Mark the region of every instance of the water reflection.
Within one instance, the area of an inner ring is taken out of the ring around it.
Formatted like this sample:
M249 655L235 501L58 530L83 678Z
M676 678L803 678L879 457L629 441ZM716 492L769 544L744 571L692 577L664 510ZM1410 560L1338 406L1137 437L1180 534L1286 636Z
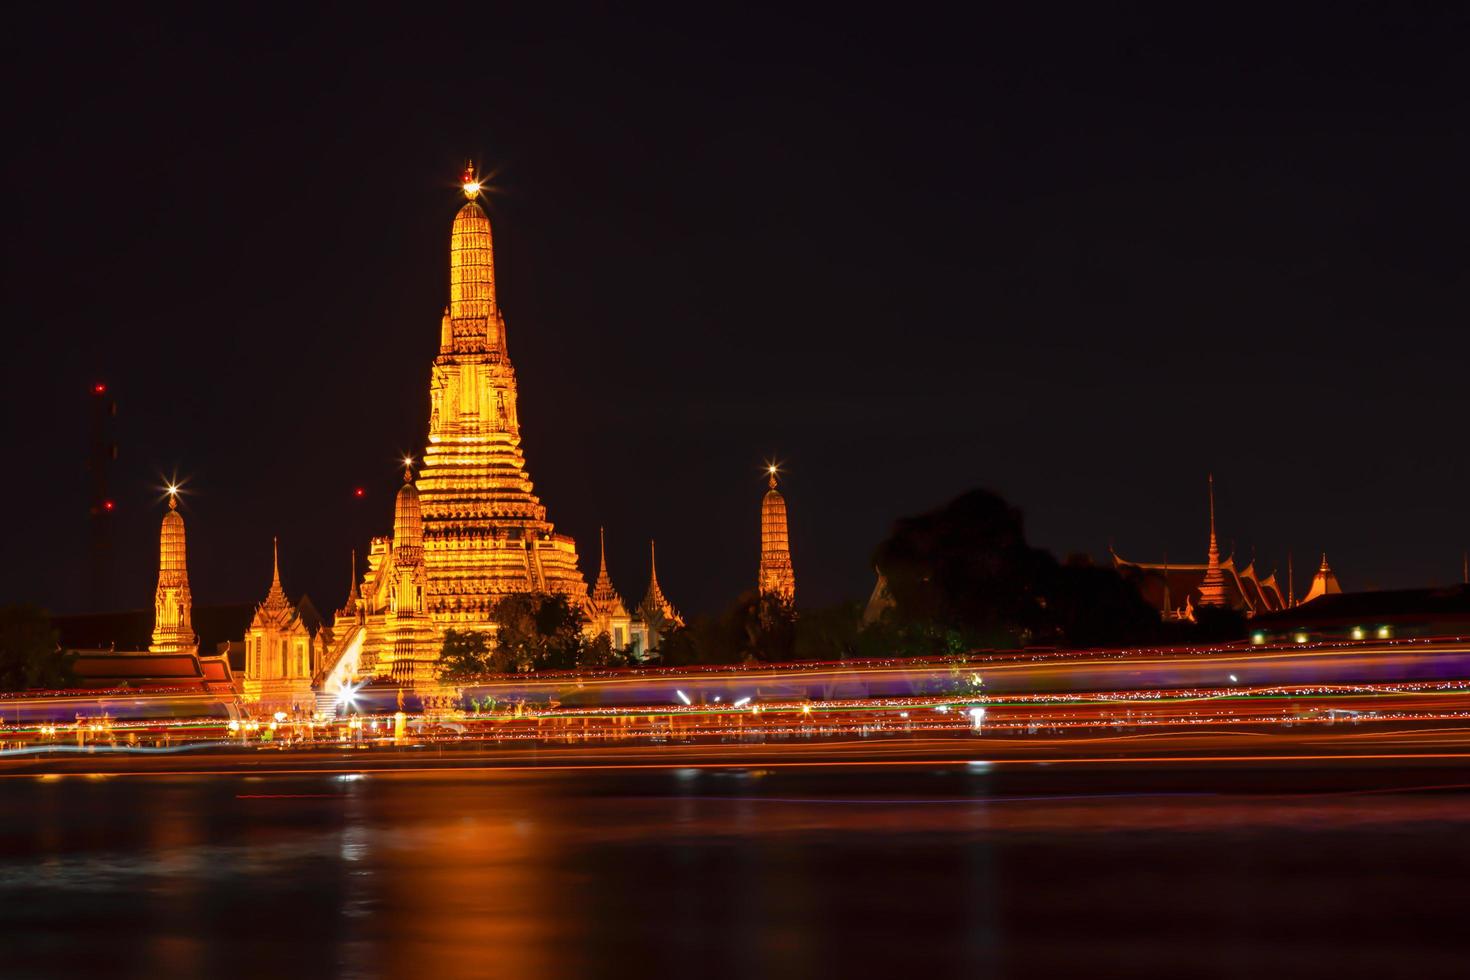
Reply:
M791 976L906 974L941 970L979 976L1095 972L1102 963L1126 963L1132 975L1392 973L1409 942L1420 976L1457 970L1462 949L1457 888L1470 864L1459 842L1470 819L1470 797L1460 793L1302 794L1285 775L1275 795L1223 793L1196 786L1114 792L1093 783L1028 782L980 768L930 772L814 774L796 771L458 774L5 781L0 819L0 882L7 974L247 975Z

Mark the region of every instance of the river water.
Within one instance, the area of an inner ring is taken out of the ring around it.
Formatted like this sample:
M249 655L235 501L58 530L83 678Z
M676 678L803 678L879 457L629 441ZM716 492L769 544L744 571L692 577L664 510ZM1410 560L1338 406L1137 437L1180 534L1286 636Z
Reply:
M1470 879L1470 795L1460 791L1303 792L1290 771L1251 780L1251 793L1178 779L1149 787L1058 773L1011 777L976 766L929 770L667 770L266 776L48 777L0 780L0 976L828 977L891 976L1465 976L1467 968L1466 886Z

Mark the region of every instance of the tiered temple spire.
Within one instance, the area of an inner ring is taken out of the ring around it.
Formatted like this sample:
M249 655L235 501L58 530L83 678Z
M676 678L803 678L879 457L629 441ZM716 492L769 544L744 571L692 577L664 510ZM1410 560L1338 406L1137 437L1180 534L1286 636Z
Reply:
M599 573L592 592L592 603L601 612L613 615L626 615L626 610L622 601L611 581L607 568L605 538L604 528L599 527L600 560Z
M245 635L245 668L243 676L243 694L249 703L292 711L309 710L314 700L311 683L317 660L311 631L300 612L286 597L280 578L278 539L272 538L273 563L272 581L265 598L257 607Z
M675 622L679 625L683 625L682 618L664 594L657 579L656 562L656 542L650 539L650 582L642 602L639 607L646 621L651 618Z
M418 485L422 500L423 547L427 573L426 609L438 626L489 629L492 605L503 595L519 592L565 593L576 605L587 600L587 586L579 571L575 543L570 537L556 533L526 471L519 426L516 374L508 354L504 318L496 297L492 232L489 220L478 202L482 189L471 165L462 177L466 200L453 221L450 246L450 295L441 333L441 349L432 366L430 430Z
M794 598L794 572L790 553L786 506L783 497L777 488L777 466L771 463L768 467L769 488L763 499L761 515L761 552L758 573L758 592L773 595L790 604Z
M159 573L155 595L155 619L149 650L155 653L197 652L197 638L192 628L192 599L188 580L184 521L177 509L177 487L168 488L168 509L161 523Z
M1320 565L1313 579L1308 592L1302 599L1303 605L1321 596L1341 593L1342 589L1334 573L1330 568L1324 551Z
M395 518L388 586L387 630L391 640L391 650L383 658L392 677L401 683L410 684L430 680L440 651L426 611L428 580L424 539L424 524L420 493L413 481L412 460L406 459L402 485L395 499Z
M1227 606L1225 579L1221 564L1216 532L1213 487L1213 477L1211 473L1208 480L1209 492L1209 512L1210 524L1207 566L1203 581L1200 586L1199 606Z

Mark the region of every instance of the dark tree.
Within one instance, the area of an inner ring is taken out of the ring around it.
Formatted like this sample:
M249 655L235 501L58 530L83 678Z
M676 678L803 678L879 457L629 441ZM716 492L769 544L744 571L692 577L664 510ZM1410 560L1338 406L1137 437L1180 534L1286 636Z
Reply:
M1056 564L1049 554L1026 543L1021 512L990 491L973 490L935 511L898 521L889 537L876 549L875 562L887 581L895 603L893 619L899 624L925 624L942 634L956 630L978 645L1009 646L1029 640L1046 621L1041 584Z
M613 647L610 636L605 631L583 645L579 666L589 668L603 668L622 665L623 657Z
M579 665L587 641L582 631L585 619L580 610L572 607L565 595L522 593L507 596L498 601L492 611L492 620L496 625L495 658L505 671L525 671L537 669L572 669Z
M857 644L862 604L856 601L818 609L804 609L796 620L794 658L799 661L832 661L848 659L857 655Z
M483 631L464 631L446 629L439 662L439 678L448 681L463 680L498 671L492 635Z
M1022 513L993 492L976 489L929 513L898 521L890 535L876 550L875 563L887 580L895 605L858 645L866 653L876 645L890 646L891 653L949 653L978 646L1008 647L1035 642L1083 645L1147 642L1158 636L1158 617L1133 588L1111 568L1099 568L1079 559L1060 566L1051 554L1026 542Z
M1045 589L1050 626L1061 642L1071 646L1096 646L1156 642L1161 634L1159 614L1142 597L1136 588L1111 568L1099 567L1069 560L1068 564L1057 568Z
M54 689L73 685L76 681L73 665L76 654L60 650L57 634L47 613L34 605L11 605L0 608L0 690L11 691L39 688Z

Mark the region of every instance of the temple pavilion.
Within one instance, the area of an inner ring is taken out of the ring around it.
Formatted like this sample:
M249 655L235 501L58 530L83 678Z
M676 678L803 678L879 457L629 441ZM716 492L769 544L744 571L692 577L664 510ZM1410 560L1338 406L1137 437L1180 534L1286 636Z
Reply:
M1194 621L1198 609L1211 607L1235 609L1249 618L1298 606L1290 580L1284 595L1274 571L1264 577L1258 573L1253 560L1239 568L1233 555L1221 556L1216 530L1212 476L1209 482L1209 536L1205 563L1138 562L1125 559L1110 547L1113 565L1121 575L1135 584L1143 598L1156 608L1163 619ZM1323 555L1321 570L1304 602L1323 594L1341 590Z

